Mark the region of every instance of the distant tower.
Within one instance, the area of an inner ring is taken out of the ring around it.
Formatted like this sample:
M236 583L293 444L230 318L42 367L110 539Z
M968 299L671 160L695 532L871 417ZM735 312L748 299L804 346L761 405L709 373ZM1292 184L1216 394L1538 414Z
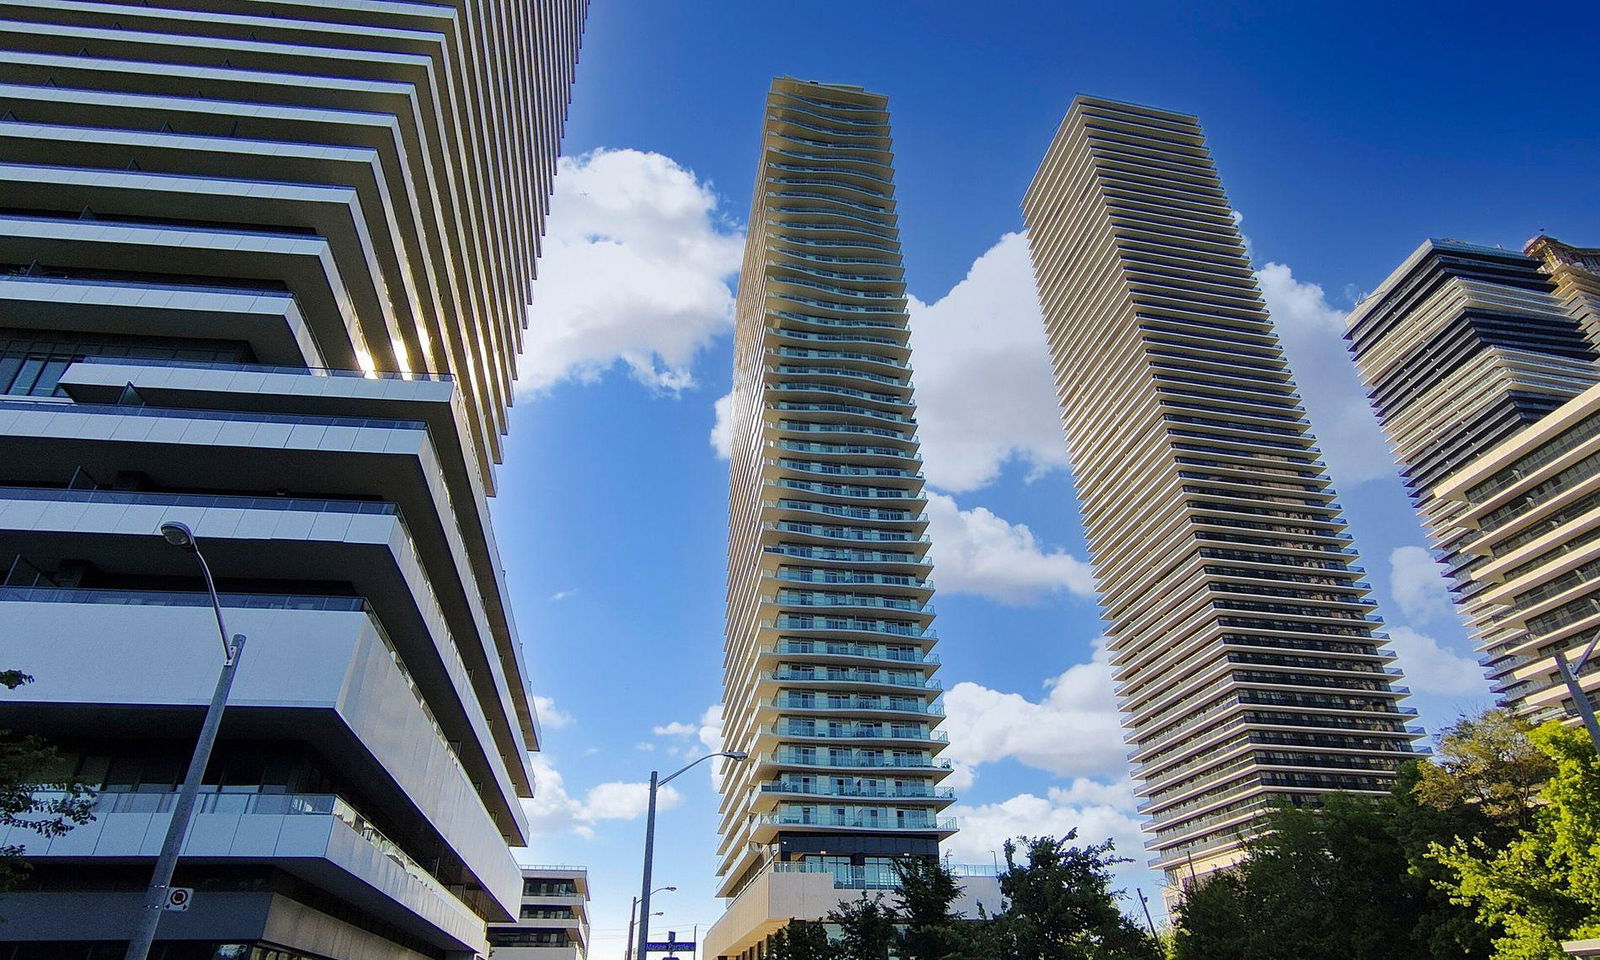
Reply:
M1564 521L1560 512L1483 504L1507 484L1468 483L1464 470L1497 471L1527 431L1596 383L1595 348L1600 282L1584 268L1586 252L1542 236L1528 245L1533 255L1453 240L1427 240L1350 314L1346 336L1378 416L1392 444L1410 492L1467 621L1482 649L1488 678L1503 702L1525 712L1543 709L1527 698L1554 685L1554 666L1545 650L1543 668L1529 665L1525 620L1503 586L1528 571L1508 557ZM1504 526L1511 523L1535 525L1513 536Z
M1027 193L1024 211L1088 542L1095 564L1109 644L1154 860L1174 885L1236 860L1242 844L1277 800L1314 804L1329 791L1384 795L1419 735L1392 662L1344 521L1198 123L1194 117L1082 96L1074 101Z
M734 368L725 679L725 745L751 754L748 761L723 768L719 895L735 899L705 940L707 956L753 956L768 935L796 915L783 905L804 903L812 920L859 891L894 886L893 857L938 855L939 840L955 832L954 822L938 815L954 798L939 782L949 774L935 671L931 572L894 186L887 99L860 88L775 79L767 98L760 160L738 297Z

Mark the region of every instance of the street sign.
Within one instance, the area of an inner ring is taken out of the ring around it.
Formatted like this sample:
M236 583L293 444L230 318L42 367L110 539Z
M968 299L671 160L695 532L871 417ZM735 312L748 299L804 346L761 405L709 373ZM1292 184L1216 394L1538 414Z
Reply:
M671 940L667 941L652 941L646 942L645 947L646 951L672 953L681 950L687 952L693 951L694 945L693 941L684 941Z
M194 894L193 888L175 887L168 887L164 908L167 911L183 912L188 910Z

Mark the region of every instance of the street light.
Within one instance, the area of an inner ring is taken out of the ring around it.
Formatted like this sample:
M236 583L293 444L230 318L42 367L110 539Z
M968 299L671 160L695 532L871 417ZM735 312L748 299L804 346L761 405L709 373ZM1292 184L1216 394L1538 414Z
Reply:
M749 755L741 751L720 751L700 757L664 778L658 779L657 771L652 771L650 781L642 880L639 914L639 938L637 947L636 960L647 960L647 951L650 911L651 881L657 792L659 787L669 782L703 761L717 757L724 757L737 762L745 760Z
M630 909L627 946L623 960L631 960L634 954L634 939L635 925L638 913L639 897L633 897ZM652 894L662 892L676 892L677 888L673 886L664 886L652 891ZM662 912L658 912L653 915L662 915Z
M246 638L241 634L232 635L231 644L212 574L191 528L181 522L169 521L161 524L158 530L167 542L194 555L200 567L215 616L224 654L224 662L210 703L156 863L143 908L126 954L126 960L147 960L162 915L165 911L172 875L191 822L200 787L218 732L228 694L231 688Z

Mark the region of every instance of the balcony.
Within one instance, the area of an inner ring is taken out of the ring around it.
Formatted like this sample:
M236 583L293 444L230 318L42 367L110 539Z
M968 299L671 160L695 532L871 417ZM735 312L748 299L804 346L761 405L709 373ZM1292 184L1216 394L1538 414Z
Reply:
M856 829L877 831L900 830L928 832L932 831L954 833L958 829L955 818L868 816L842 816L820 813L807 817L800 814L775 812L759 816L757 823L766 826L799 826Z
M951 770L952 765L950 760L935 760L926 755L908 756L828 756L789 750L780 750L765 755L763 759L766 764L826 768L861 769Z
M895 702L882 698L838 697L821 697L807 698L790 695L775 697L766 704L783 711L800 710L811 712L878 712L944 716L944 707L939 704L914 702Z

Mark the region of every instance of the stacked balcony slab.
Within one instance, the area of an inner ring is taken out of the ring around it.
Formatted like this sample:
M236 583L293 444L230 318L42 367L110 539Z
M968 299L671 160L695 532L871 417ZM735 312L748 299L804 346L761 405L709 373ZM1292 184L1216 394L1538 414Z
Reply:
M133 925L220 662L218 637L194 559L155 533L164 520L188 522L206 548L230 629L250 637L175 884L197 889L191 909L163 917L154 956L455 958L487 953L486 923L515 917L522 880L509 846L524 844L538 727L487 510L585 9L581 0L442 4L253 0L0 1L0 630L0 662L37 679L0 699L0 727L46 735L63 750L66 774L97 788L94 821L54 840L13 829L0 844L25 844L31 879L0 904L0 956L117 957Z
M588 913L589 889L587 869L579 866L549 865L522 868L523 881L520 913L515 924L490 926L489 938L495 960L585 960L589 950L590 926Z
M1464 498L1436 496L1436 488L1596 383L1595 350L1583 320L1581 284L1568 280L1568 296L1562 296L1540 259L1502 248L1438 239L1426 241L1350 314L1346 338L1438 558L1481 649L1488 680L1503 702L1519 706L1528 694L1549 687L1555 668L1530 671L1520 650L1525 631L1507 607L1484 596L1486 568L1500 569L1494 558L1507 550L1498 514L1487 523L1469 517L1470 505Z
M1398 679L1351 540L1197 121L1182 114L1080 96L1062 124L1023 202L1029 240L1117 685L1154 867L1165 870L1173 887L1237 859L1243 843L1275 802L1313 803L1332 790L1376 796L1386 793L1419 734Z
M892 857L933 855L956 827L939 814L954 798L939 782L947 775L933 628L932 585L886 98L857 88L778 79L767 96L761 156L738 298L733 399L727 637L725 655L725 747L749 752L749 761L725 767L722 784L720 894L737 900L707 939L708 954L740 955L788 920L768 907L767 891L775 884L815 882L837 899L893 883Z

